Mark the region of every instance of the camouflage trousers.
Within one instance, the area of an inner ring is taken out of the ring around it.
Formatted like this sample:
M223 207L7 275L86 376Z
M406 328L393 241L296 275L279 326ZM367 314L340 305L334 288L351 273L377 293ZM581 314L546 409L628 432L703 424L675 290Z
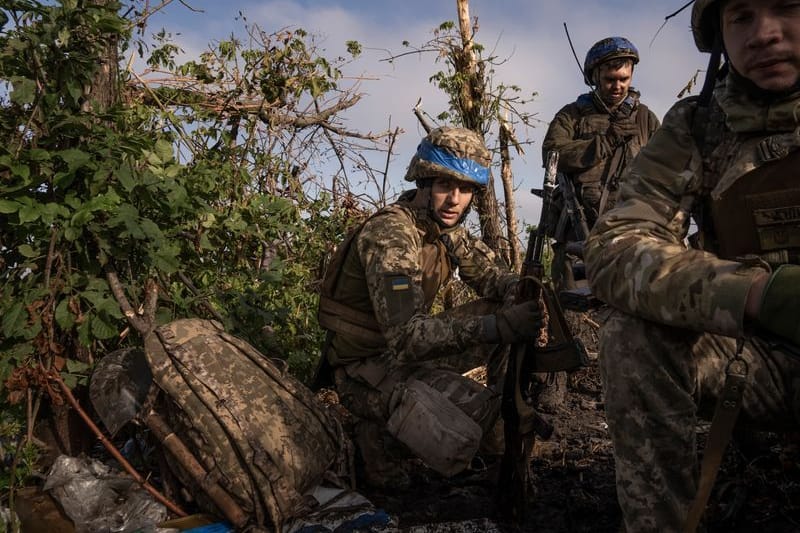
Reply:
M501 396L508 356L508 348L504 346L479 344L457 354L442 354L441 359L416 363L402 363L398 361L413 359L413 355L405 358L400 354L384 354L338 369L335 373L336 388L341 403L356 417L385 424L390 415L390 400L394 389L411 379L419 380L441 393L451 402L479 425L485 434L493 428L499 417ZM479 316L495 312L502 304L481 299L443 312L455 316ZM458 361L469 361L473 367L481 363L487 364L487 375L486 386L462 374L463 368L458 368Z
M718 397L724 386L726 365L736 353L736 339L669 327L615 311L602 328L600 339L600 365L604 388L606 413L615 456L617 494L623 513L625 529L629 532L681 532L691 502L696 494L699 465L696 456L696 422L698 417L710 419ZM742 355L749 366L748 383L738 424L760 429L780 430L797 428L800 421L800 359L770 346L762 339L755 337L747 341Z

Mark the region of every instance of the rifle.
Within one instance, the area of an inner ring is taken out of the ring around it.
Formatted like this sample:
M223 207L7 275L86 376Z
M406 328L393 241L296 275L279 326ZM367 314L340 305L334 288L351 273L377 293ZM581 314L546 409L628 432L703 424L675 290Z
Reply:
M564 242L566 234L566 223L570 223L575 234L576 243L580 243L580 252L574 255L582 256L582 246L589 234L589 229L585 214L581 202L578 200L572 180L563 173L558 173L557 178L559 189L561 192L564 204L556 229L554 233L554 238L558 241ZM573 243L567 242L568 248Z
M555 296L552 285L542 282L544 271L543 256L544 246L548 239L546 228L546 219L555 186L558 152L552 150L548 155L542 192L543 204L539 226L531 229L516 297L516 304L534 299L544 303L547 341L544 345L519 343L511 346L505 379L501 407L504 424L505 449L500 468L496 506L500 517L518 525L524 521L528 487L530 478L529 456L536 434L545 439L549 438L553 430L552 425L538 414L534 407L533 374L538 373L571 370L588 364L588 357L581 341L571 335L559 301Z

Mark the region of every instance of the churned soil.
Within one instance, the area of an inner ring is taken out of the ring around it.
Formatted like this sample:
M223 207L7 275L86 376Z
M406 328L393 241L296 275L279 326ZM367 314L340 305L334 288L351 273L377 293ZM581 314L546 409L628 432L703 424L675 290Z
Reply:
M597 367L597 318L590 314L569 314L570 323L587 346L591 359L590 366L569 374L563 403L551 418L556 428L555 434L547 441L537 439L531 458L531 481L524 521L515 527L495 514L499 460L475 461L471 470L449 479L442 478L418 463L411 473L411 486L383 489L357 488L371 501L397 517L399 530L413 532L454 531L508 531L616 533L620 531L620 511L616 501L613 454L604 414L602 388ZM707 512L709 532L751 532L756 530L784 533L800 531L800 441L797 435L757 434L738 434L729 447ZM701 447L708 428L706 424L699 427Z

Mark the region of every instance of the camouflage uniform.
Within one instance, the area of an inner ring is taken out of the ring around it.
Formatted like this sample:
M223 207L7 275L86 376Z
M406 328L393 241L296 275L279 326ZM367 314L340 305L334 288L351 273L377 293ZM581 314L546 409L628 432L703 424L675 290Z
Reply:
M474 194L489 184L491 156L479 135L467 129L443 127L433 130L420 142L404 179L417 182L418 188L402 195L398 202L377 212L339 246L323 282L318 317L321 325L329 330L326 357L334 371L335 384L342 403L361 420L355 435L369 474L392 470L381 449L388 432L441 474L451 475L466 467L481 442L493 440L499 414L500 386L507 357L507 344L535 339L542 313L536 301L509 306L519 277L498 263L493 252L461 226ZM482 298L462 306L434 315L430 314L436 294L455 273ZM461 375L464 362L487 362L487 387ZM445 222L440 213L449 211L456 205L461 217ZM463 365L460 369L444 368L441 359L449 356ZM461 197L464 186L470 188L469 198ZM381 476L368 476L367 482L377 482Z
M713 406L725 380L725 366L735 354L734 339L749 334L750 324L745 322L745 302L754 279L768 268L763 261L725 258L706 241L701 249L687 247L690 215L696 215L697 206L720 198L750 172L799 154L796 111L800 102L799 92L765 103L748 95L740 78L731 72L715 89L705 142L699 147L692 129L697 99L679 101L668 113L661 128L643 149L624 179L616 207L602 216L588 239L585 255L592 292L618 309L602 329L600 354L606 410L616 460L618 496L628 531L682 531L687 511L696 491L695 417L706 415ZM750 366L740 422L770 428L797 426L800 415L800 359L787 354L788 345L774 345L760 332L747 338L742 355ZM739 235L718 235L739 240ZM734 213L743 219L748 213Z
M374 214L359 232L344 263L338 289L348 294L343 303L373 314L383 333L383 339L368 343L356 336L339 333L334 334L327 358L336 369L337 388L346 406L360 417L383 421L389 416L389 402L392 388L412 376L425 382L444 393L485 429L491 428L497 418L500 392L495 385L487 388L451 370L437 369L433 360L451 355L477 350L487 355L495 351L496 346L482 344L484 322L481 317L496 310L515 286L518 276L499 266L492 251L460 226L444 230L427 215L427 208L402 200ZM447 276L433 281L433 290L423 288L432 281L424 278L426 247L436 249L436 254L452 266L457 265L460 278L476 291L483 299L434 315L430 315L433 294L447 281ZM492 386L496 384L502 369L492 371ZM361 290L343 289L348 282L360 286Z
M545 160L548 152L554 150L559 152L558 170L568 175L573 181L577 195L581 199L589 228L595 224L600 207L603 184L609 179L615 180L621 172L634 158L659 126L658 118L639 100L640 94L631 88L628 95L616 112L617 120L633 121L638 127L639 134L623 145L615 145L606 134L610 124L611 116L604 105L600 103L595 93L582 94L577 100L563 107L551 122L543 142L542 149ZM564 249L564 242L557 242L554 247L553 277L557 287L574 288L571 271L572 265ZM613 195L609 195L606 209L613 205ZM558 241L571 239L567 236L556 236ZM610 190L614 191L617 186L613 183L609 183Z

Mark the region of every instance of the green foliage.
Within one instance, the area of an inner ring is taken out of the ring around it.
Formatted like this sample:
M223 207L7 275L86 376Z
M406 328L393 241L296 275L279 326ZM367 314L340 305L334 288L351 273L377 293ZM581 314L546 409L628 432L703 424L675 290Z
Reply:
M20 422L22 418L21 408L16 407L0 411L0 460L5 466L0 472L0 494L4 493L12 486L21 486L36 473L36 464L39 453L38 449L32 443L22 444L24 437L24 428Z
M315 319L318 267L345 223L327 197L309 198L300 171L319 155L323 129L300 133L316 123L299 119L314 100L329 101L346 94L337 87L342 59L330 61L319 55L304 30L252 33L262 39L258 48L246 49L235 39L221 42L194 61L178 66L169 33L161 31L147 65L169 70L189 83L145 87L127 80L126 74L104 78L103 61L134 44L120 4L62 0L58 2L20 1L4 8L9 21L0 34L0 82L8 89L0 103L0 404L19 401L27 390L45 381L43 368L58 368L69 386L85 382L93 361L111 349L141 341L132 333L109 283L108 272L115 271L133 308L141 313L145 283L155 280L160 296L155 314L158 324L183 316L221 317L229 329L274 356L286 357L299 375L307 376L317 356L322 335ZM347 45L352 55L360 53L356 42Z

